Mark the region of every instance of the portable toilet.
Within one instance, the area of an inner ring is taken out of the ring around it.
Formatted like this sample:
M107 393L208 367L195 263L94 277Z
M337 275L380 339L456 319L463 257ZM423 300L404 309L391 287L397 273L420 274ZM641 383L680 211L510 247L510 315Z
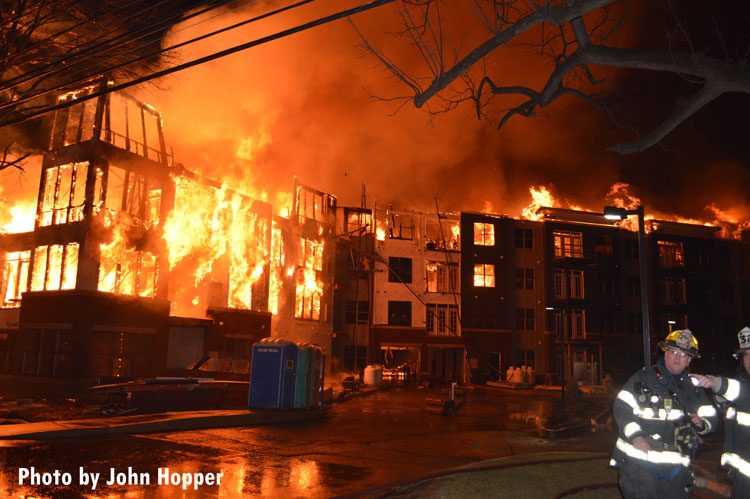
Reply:
M248 405L253 408L293 408L294 404L296 373L299 349L295 343L278 338L265 338L253 345L253 350Z
M312 398L311 388L312 384L314 360L314 354L312 345L306 344L298 344L299 351L298 356L296 379L296 384L294 402L294 408L308 408L311 406Z
M325 358L320 347L316 345L313 345L313 351L312 355L313 361L311 377L312 377L311 392L312 396L311 401L311 406L318 409L323 403L324 378L325 362Z
M324 379L325 373L325 365L326 357L322 349L319 349L320 353L320 360L319 367L320 368L316 367L316 373L318 376L318 385L316 388L318 393L319 405L323 404Z

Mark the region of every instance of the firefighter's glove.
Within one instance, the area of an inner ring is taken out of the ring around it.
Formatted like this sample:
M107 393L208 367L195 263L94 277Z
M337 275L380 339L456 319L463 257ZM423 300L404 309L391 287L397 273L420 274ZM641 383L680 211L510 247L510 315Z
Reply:
M701 442L701 440L698 434L697 429L689 420L675 428L675 444L682 455L689 455L692 450L697 449Z

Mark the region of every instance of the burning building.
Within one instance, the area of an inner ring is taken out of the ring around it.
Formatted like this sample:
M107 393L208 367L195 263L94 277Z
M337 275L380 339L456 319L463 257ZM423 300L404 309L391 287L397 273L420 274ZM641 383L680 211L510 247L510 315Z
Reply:
M154 108L124 93L103 93L111 82L103 78L87 87L59 96L59 103L73 103L55 114L49 146L43 157L33 229L0 235L0 247L4 261L1 288L3 301L0 313L0 375L55 391L84 387L96 379L145 377L163 374L166 369L185 368L205 355L212 358L203 368L248 376L251 344L273 331L295 341L306 341L330 350L332 293L332 233L336 198L305 186L295 186L295 201L288 218L274 215L270 203L251 198L223 184L186 170L167 149L161 116ZM101 90L101 96L86 98Z
M421 381L505 379L509 367L526 366L539 382L557 383L561 379L597 384L606 374L623 377L643 362L640 268L637 233L605 219L601 213L536 206L531 220L486 213L468 212L447 216L395 210L344 208L340 219L335 300L334 349L348 369L358 370L368 363L408 367ZM649 220L647 224L647 246L651 352L671 328L692 328L702 341L703 361L716 370L728 365L727 355L743 320L748 321L748 231L743 232L743 239L728 238L716 227L695 224Z
M432 379L438 381L465 380L464 342L461 336L459 274L461 243L458 215L449 214L430 214L406 210L378 209L372 210L345 207L342 213L342 240L339 244L338 273L336 340L337 350L347 368L361 370L366 363L383 364L387 370L408 373L415 379Z

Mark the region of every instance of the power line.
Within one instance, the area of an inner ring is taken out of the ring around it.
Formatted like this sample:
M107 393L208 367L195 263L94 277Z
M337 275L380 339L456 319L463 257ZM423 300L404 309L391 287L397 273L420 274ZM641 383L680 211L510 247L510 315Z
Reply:
M124 5L120 5L108 11L102 12L90 19L87 19L60 31L21 49L19 51L7 54L0 59L0 63L1 63L19 56L26 53L34 48L38 47L51 40L86 24L94 21L109 14L131 6L142 0L132 0L131 2ZM19 18L20 18L31 13L27 13L25 14L19 14ZM79 39L81 35L75 37L72 41ZM45 6L41 6L36 10L41 10Z
M168 52L239 27L255 22L309 3L316 0L303 0L299 2L255 17L195 38L179 43L175 45L154 51L150 53L122 63L107 68L99 72L92 74L87 74L75 80L65 82L53 87L29 94L23 97L7 103L0 105L0 110L20 104L79 83L85 82L98 74L107 73L136 63L162 53ZM72 74L81 74L82 71L78 71ZM194 26L201 23L196 23Z
M117 85L112 86L106 89L97 91L77 99L54 105L12 118L0 123L0 128L23 122L51 111L67 108L81 102L95 98L105 94L120 90L205 63L260 45L346 17L394 2L396 0L375 0L359 6L344 10L304 24L221 51L177 66L160 71Z
M98 49L106 50L115 48L124 44L155 33L190 18L191 18L230 2L234 0L226 0L220 4L198 11L184 18L180 17L185 11L184 10L177 14L169 15L156 20L137 30L125 32L92 45L81 48L72 54L68 54L33 70L10 79L0 86L0 90L8 90L24 83L62 71L71 65L86 61L100 53L94 51ZM163 3L168 3L170 0L161 0L150 7L152 9ZM189 8L197 7L208 3L212 0L204 0ZM127 20L143 13L135 13L125 19ZM113 30L101 36L106 36L117 31ZM119 43L111 45L114 41ZM98 37L93 40L102 38Z

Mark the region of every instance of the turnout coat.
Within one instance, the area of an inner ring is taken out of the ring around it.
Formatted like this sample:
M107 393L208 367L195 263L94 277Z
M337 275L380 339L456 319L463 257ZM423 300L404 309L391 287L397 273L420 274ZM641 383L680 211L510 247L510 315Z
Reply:
M656 366L643 368L630 377L617 396L613 410L615 420L619 428L619 436L609 464L620 467L625 461L633 461L660 473L680 467L690 469L692 456L690 450L698 447L698 434L705 434L715 430L718 420L717 411L708 398L704 389L694 386L686 370L676 376L669 373L662 357ZM644 452L633 446L633 440L640 436L646 438L652 450ZM697 414L705 425L700 429L692 426L690 414Z
M746 479L750 479L750 376L743 368L737 379L727 378L722 376L719 388L715 390L716 394L724 398L732 404L726 409L725 420L725 445L721 460L722 465L734 469Z

